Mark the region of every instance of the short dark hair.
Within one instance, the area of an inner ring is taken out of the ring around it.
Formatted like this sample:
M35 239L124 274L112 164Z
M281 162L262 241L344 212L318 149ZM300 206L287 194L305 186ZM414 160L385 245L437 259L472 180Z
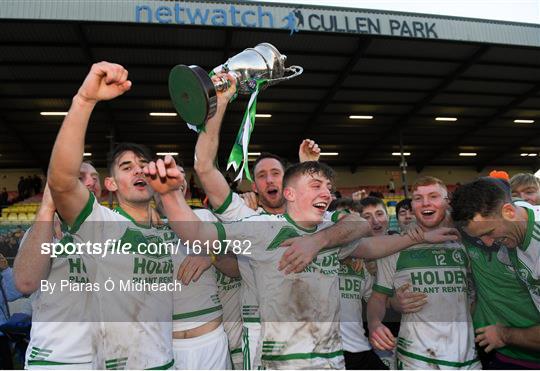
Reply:
M108 155L107 164L109 175L112 175L115 162L124 152L130 151L134 153L138 156L148 161L152 161L153 157L151 151L145 146L134 143L127 142L123 142L116 145Z
M286 170L283 179L283 188L285 188L292 180L298 176L302 175L306 175L321 174L333 183L334 181L335 174L332 168L325 164L317 161L305 161L307 162L298 163L291 166Z
M253 163L252 173L255 174L255 169L256 167L259 163L260 162L265 159L274 159L278 161L282 167L284 172L286 168L286 164L284 160L280 156L267 152L262 152L256 160L254 164Z
M483 177L466 184L456 189L451 198L450 205L452 210L451 215L453 220L459 225L467 225L477 213L484 217L492 215L506 202L511 202L511 195L508 183L503 180L489 177Z
M327 211L334 211L338 209L346 209L348 210L354 208L354 201L349 197L346 197L342 198L338 198L332 201L329 206Z
M387 213L387 208L384 202L381 198L370 196L368 196L358 201L359 204L361 208L360 213L362 213L364 208L370 206L375 206L382 205L386 213Z
M396 215L398 215L401 209L405 209L411 211L412 211L412 200L409 198L405 198L397 203L395 209L396 207Z

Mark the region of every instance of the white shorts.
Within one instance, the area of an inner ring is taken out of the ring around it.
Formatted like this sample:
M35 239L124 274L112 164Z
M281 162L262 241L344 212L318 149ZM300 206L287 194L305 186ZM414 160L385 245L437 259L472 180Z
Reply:
M261 332L261 323L252 322L246 323L244 322L243 326L242 341L243 365L243 370L250 370L259 369L261 365L260 358L259 344Z
M242 348L236 348L238 349L234 349L230 350L230 353L232 365L234 370L243 370L243 357Z
M185 339L173 339L173 351L175 363L175 369L179 370L192 369L231 369L231 365L229 353L227 336L221 324L216 329L204 335L195 338Z
M477 370L482 369L481 364L479 360L472 362L464 362L460 364L453 362L447 361L435 360L435 362L430 362L429 358L423 359L419 356L411 357L403 354L397 351L397 369L400 370L419 369L428 370Z

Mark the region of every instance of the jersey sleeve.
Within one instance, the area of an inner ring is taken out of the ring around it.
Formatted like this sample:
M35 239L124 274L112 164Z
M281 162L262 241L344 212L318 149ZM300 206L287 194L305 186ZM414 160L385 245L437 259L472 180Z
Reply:
M398 253L377 260L377 271L376 280L373 286L373 291L379 292L388 296L393 296L394 292L394 277L396 273L396 265Z
M222 205L212 211L223 221L226 222L236 221L252 216L257 215L257 211L250 208L246 205L242 199L238 194L231 191L228 196L225 200Z
M362 270L365 278L364 279L364 284L362 288L361 297L367 302L372 294L374 279L373 277L367 270L364 263L362 265Z
M272 234L277 224L271 222L271 218L263 215L257 215L240 220L227 223L215 222L214 224L217 230L218 238L222 246L229 246L229 250L235 246L242 247L240 254L251 259L256 259L262 256L268 244L267 241ZM239 250L233 251L237 255ZM250 253L243 253L249 249Z

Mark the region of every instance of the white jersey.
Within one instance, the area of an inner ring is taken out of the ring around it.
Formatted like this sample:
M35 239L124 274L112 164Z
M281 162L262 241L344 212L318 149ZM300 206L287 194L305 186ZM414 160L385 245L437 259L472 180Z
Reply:
M240 289L241 303L241 313L243 322L260 322L259 310L259 306L257 298L257 292L255 284L255 279L253 271L249 261L245 256L237 255L239 269L242 279L242 284ZM254 210L248 207L237 193L231 192L227 198L221 206L213 211L223 222L231 222L240 220L254 215L265 214L265 211L261 208Z
M86 270L80 255L69 255L65 254L51 259L51 265L47 280L50 285L54 284L56 288L53 293L38 290L31 295L32 315L32 323L30 339L26 355L26 368L49 366L71 365L71 368L77 368L92 364L93 356L92 340L90 336L91 328L87 310L89 297L86 292L74 292L69 290L59 289L63 281L82 283L88 282ZM65 234L61 240L53 239L54 243L64 243L73 241L71 234ZM22 246L31 229L26 231L21 242Z
M250 261L244 255L238 255L238 264L242 279L241 291L242 307L242 318L244 322L260 322L259 309L259 305L257 297L257 289L255 283L255 279L252 266L250 266ZM256 210L249 208L238 194L231 191L227 198L221 206L213 211L223 222L232 222L241 220L256 215L270 215L264 209L260 207ZM324 220L329 221L336 222L339 216L339 212L330 213L326 212L324 216Z
M218 290L216 280L216 270L213 265L203 272L198 280L182 286L182 291L173 291L173 331L182 331L198 327L215 319L223 315L222 305L218 296ZM186 257L187 250L186 246L181 246L178 250L177 254L173 257L175 274L177 274L180 265ZM218 221L210 211L203 209L197 209L193 212L203 221Z
M367 302L372 292L373 277L369 274L362 260L358 272L348 264L340 261L339 280L340 301L341 307L340 327L344 350L350 352L363 352L372 349L365 334L362 315L362 299Z
M167 225L160 228L140 225L121 209L114 211L100 205L91 193L89 199L71 229L75 241L85 243L89 242L104 245L107 240L116 240L115 251L109 246L107 255L85 254L83 258L90 281L100 286L100 291L92 293L92 305L89 309L97 322L93 340L96 347L95 367L103 369L122 369L169 368L174 364L172 350L172 307L173 264L170 253L170 249L164 248L166 242L176 246L178 240L175 234ZM170 285L164 290L153 290L149 285ZM150 249L150 242L162 248L158 251ZM118 246L129 249L129 253L118 252ZM140 286L145 287L144 292L136 288Z
M524 242L515 249L508 249L509 256L518 276L523 282L529 291L530 295L540 313L540 207L532 205L526 202L519 201L514 204L523 207L527 210L528 216L527 228Z
M419 312L403 314L397 344L398 362L401 356L422 360L431 364L461 368L466 368L478 362L475 351L474 332L470 315L468 260L462 244L453 242L438 244L418 244L377 261L377 278L372 290L391 296L395 289L407 283L411 283L413 292L422 292L427 294L427 302Z
M229 277L216 269L218 292L219 298L223 307L223 325L228 337L229 345L229 349L232 355L237 353L241 353L242 322L240 306L240 290L242 282L241 278L235 278Z
M323 250L301 273L286 275L278 269L278 262L286 249L278 248L285 239L315 232L333 223L327 222L309 230L300 227L286 214L284 215L261 215L245 218L240 222L224 224L216 224L219 240L249 241L251 248L242 255L252 263L258 290L262 329L261 338L262 342L261 359L264 368L344 368L342 344L339 329L339 284L338 280L339 258L344 257L353 250L336 248Z

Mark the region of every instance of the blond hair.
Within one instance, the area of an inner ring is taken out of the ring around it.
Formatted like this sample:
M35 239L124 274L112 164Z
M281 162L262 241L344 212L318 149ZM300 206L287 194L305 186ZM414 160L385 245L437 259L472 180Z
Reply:
M514 191L519 188L526 187L524 188L533 187L539 190L540 188L540 181L537 177L530 173L519 173L515 175L510 179L510 184L512 191Z

